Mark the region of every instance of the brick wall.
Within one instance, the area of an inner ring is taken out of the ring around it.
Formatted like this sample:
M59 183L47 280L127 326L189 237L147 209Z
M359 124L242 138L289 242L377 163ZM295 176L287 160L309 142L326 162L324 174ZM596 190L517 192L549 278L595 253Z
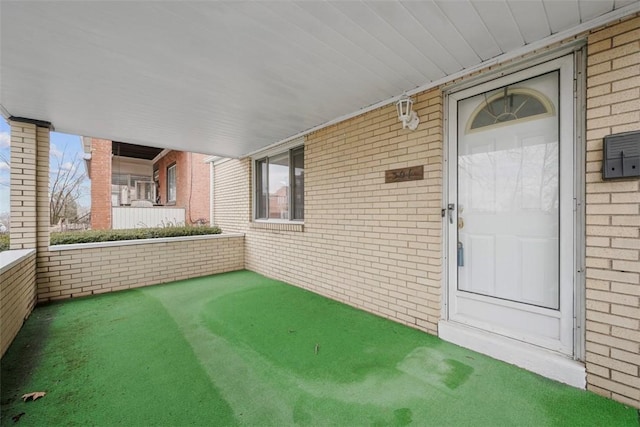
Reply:
M176 199L175 206L185 208L185 218L189 225L201 220L208 224L210 213L210 175L209 164L204 162L206 155L179 151L170 151L156 162L154 166L159 171L160 195L161 204L167 204L167 168L176 163Z
M252 223L244 218L251 216L250 160L236 160L216 166L215 220L221 227L246 232L246 264L247 268L433 333L440 315L441 261L442 125L441 93L435 90L418 95L416 106L422 122L415 133L401 131L392 105L379 109L308 135L305 144L305 227ZM635 15L588 34L586 137L586 361L588 389L640 408L640 179L631 179L603 182L601 178L603 136L640 129L640 15ZM384 169L425 164L426 180L384 185Z
M10 203L11 215L10 238L10 249L17 249L36 248L36 191L35 187L36 177L36 139L37 127L33 124L11 121L11 139L10 148L11 152L10 183L11 192Z
M210 165L203 160L209 156L196 153L188 153L191 170L190 176L188 177L189 187L185 186L184 192L188 208L186 214L186 218L191 224L201 220L208 224L210 221Z
M602 182L602 155L603 137L612 134L640 129L640 15L635 16L592 33L588 38L587 97L587 116L586 191L587 197L586 280L587 316L586 330L586 358L588 389L640 408L640 179L632 179Z
M231 178L217 174L216 189L231 198L223 202L217 199L215 220L223 229L247 232L244 243L242 237L222 237L181 242L160 242L48 250L48 212L46 208L46 181L48 174L48 130L12 123L12 157L15 134L17 148L21 142L26 184L31 185L31 160L36 164L35 194L23 193L28 204L35 200L36 216L32 216L29 209L18 210L22 236L16 238L15 244L26 238L30 246L37 239L38 300L43 301L117 290L244 268L248 268L435 334L441 308L442 258L441 254L442 136L442 95L437 89L417 95L415 107L422 120L417 132L402 131L392 104L307 135L305 153L305 192L306 216L304 226L251 224L250 161L228 161L215 168L230 174ZM638 14L588 35L586 166L586 363L589 389L640 408L640 180L634 179L602 182L602 138L608 134L640 129L640 18ZM425 180L384 184L384 170L415 165L425 165ZM178 170L178 195L187 178ZM166 185L165 170L161 171L161 185Z
M50 166L50 128L37 127L36 140L37 157L36 190L36 209L37 213L36 234L36 284L39 279L38 275L41 271L41 265L46 259L46 255L50 242L50 213L49 184L50 178L49 174Z
M12 138L11 145L11 222L10 249L36 249L19 268L11 269L10 277L5 278L3 269L2 274L2 304L11 299L18 304L14 316L6 322L20 322L25 318L19 314L31 312L32 288L37 288L38 275L49 246L50 238L49 174L50 126L45 123L40 124L28 123L18 120L10 121ZM15 288L5 295L11 283ZM3 317L2 329L6 326Z
M19 331L24 321L32 311L35 302L36 292L35 280L36 268L36 260L35 249L6 252L0 255L0 261L3 265L0 271L0 325L0 357L4 354ZM5 262L9 257L13 258L11 262Z
M164 205L168 204L167 168L175 162L177 166L178 157L181 157L181 152L171 151L156 162L153 167L158 170L159 187L157 190L160 196L160 203ZM180 173L184 168L176 166L176 186L180 185ZM183 206L176 203L177 207L185 207Z
M221 227L224 232L247 232L251 216L251 185L247 185L251 180L251 163L250 159L237 160L233 159L214 165L214 202L213 207L214 215L213 224Z
M39 265L37 298L39 302L91 295L157 284L243 269L244 265L244 244L242 235L219 235L166 239L157 239L126 244L119 242L65 246L53 246L50 251L44 254L45 258Z
M91 165L90 169L91 189L91 225L92 229L111 229L112 223L111 201L112 163L112 142L108 140L93 138L91 140Z
M416 132L402 130L393 105L384 107L309 135L305 143L305 226L249 223L251 193L247 186L250 181L250 164L248 160L226 162L216 167L215 222L225 230L246 231L246 268L273 277L411 326L435 333L440 312L442 262L441 257L442 133L442 97L440 91L434 90L415 96L415 108L422 121ZM424 164L425 180L384 184L385 170Z

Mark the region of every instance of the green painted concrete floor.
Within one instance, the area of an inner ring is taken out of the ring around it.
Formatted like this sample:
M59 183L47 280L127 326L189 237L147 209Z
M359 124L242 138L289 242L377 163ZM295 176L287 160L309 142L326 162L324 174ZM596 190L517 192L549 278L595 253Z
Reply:
M378 426L427 425L638 426L638 411L591 393L566 386L456 346L429 335L247 271L242 271L48 305L36 308L1 363L1 425L122 425L133 426L232 425L277 426L300 425ZM19 396L31 391L47 391L46 397L25 404ZM16 424L11 418L24 412Z

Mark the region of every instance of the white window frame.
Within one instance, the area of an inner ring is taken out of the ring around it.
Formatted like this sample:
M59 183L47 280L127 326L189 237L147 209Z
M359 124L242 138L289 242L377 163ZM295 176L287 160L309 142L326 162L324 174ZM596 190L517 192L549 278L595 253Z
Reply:
M156 196L155 185L154 181L146 180L147 181L142 181L138 180L140 181L135 181L135 190L136 200L147 200L155 203ZM147 187L150 191L150 198L139 197L140 195L145 193Z
M255 153L251 157L251 176L252 198L252 221L256 222L265 223L304 224L304 219L295 219L257 218L257 190L256 163L267 158L276 156L293 150L301 147L304 148L304 136L268 149ZM290 217L293 213L293 195L290 191L289 198L289 209ZM289 165L290 169L293 165Z
M171 164L173 165L168 166L166 170L167 200L167 204L175 204L177 199L177 170L176 163ZM173 178L174 176L173 183L173 199L171 199L171 191L170 172L173 168Z
M552 49L539 56L518 61L511 65L482 73L477 76L454 83L445 88L444 106L443 110L449 112L451 108L451 95L493 80L497 78L536 68L540 65L551 61L560 60L568 54L574 54L573 102L567 103L560 94L560 108L571 108L574 120L573 175L573 189L574 193L573 208L574 224L573 228L574 284L574 359L584 361L585 349L584 324L585 320L584 273L584 197L584 163L585 141L584 136L585 68L585 43L583 39L556 49ZM544 349L539 357L533 358L531 348L520 353L515 346L506 350L495 341L488 341L485 334L465 330L460 334L448 326L449 298L449 285L452 274L449 268L445 267L442 276L443 296L439 326L439 336L449 341L454 341L454 337L462 336L470 348L486 345L486 350L479 351L489 354L490 350L500 354L495 358L507 360L505 355L516 355L529 362L527 369L537 372L536 366L548 367L547 371L555 368L558 364L549 362L562 359L565 363L558 372L569 373L571 379L564 378L562 382L572 383L572 380L579 379L577 387L584 388L584 364L568 362L564 356L548 357L555 354ZM451 148L448 144L455 132L448 114L445 114L444 136L445 146L443 161L445 170L443 186L443 207L447 207L450 195L453 201L456 196L449 193L449 183L454 179L451 173L450 161L452 157ZM446 238L442 250L443 260L451 268L452 250L448 245L450 238ZM447 236L449 226L447 220L443 224L443 236ZM542 374L553 378L549 373Z

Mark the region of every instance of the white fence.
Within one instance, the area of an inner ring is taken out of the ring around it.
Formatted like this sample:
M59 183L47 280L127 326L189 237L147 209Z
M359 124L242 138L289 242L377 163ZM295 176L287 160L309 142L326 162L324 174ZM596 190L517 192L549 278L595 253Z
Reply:
M169 225L178 226L185 225L185 208L159 207L112 207L112 229L125 229L155 227L161 227Z

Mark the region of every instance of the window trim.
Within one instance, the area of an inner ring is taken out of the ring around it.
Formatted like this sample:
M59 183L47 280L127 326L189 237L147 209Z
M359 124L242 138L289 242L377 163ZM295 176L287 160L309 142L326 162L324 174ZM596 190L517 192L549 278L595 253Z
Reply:
M515 119L472 128L472 125L479 113L491 103L504 97L504 93L498 92L489 97L482 103L475 108L465 126L465 133L469 134L497 128L516 122L521 123L527 121L534 120L555 115L555 108L552 102L542 93L534 89L515 86L513 87L506 86L508 95L525 95L537 100L545 108L545 112L527 116L519 117ZM496 90L501 90L501 87ZM520 83L519 81L516 85Z
M295 175L294 156L296 151L302 151L303 162L304 164L304 145L289 149L289 180L290 184L289 199L289 207L290 217L294 215L296 207L295 202L295 193L297 186L295 182ZM290 218L289 221L294 222L304 222L304 184L302 190L302 206L303 204L302 213L302 218Z
M251 175L252 211L251 216L252 222L259 223L282 224L295 224L304 225L304 218L300 219L262 218L258 218L257 215L258 190L257 185L257 162L262 161L282 153L288 152L289 156L289 169L290 189L294 173L291 162L292 158L292 152L302 147L304 154L304 136L254 154L250 157L251 163ZM289 205L289 211L290 217L293 213L293 191L289 191L288 201ZM267 200L267 215L269 209Z
M135 188L136 200L145 200L150 201L155 204L155 196L156 198L155 189L155 185L154 181L148 180L146 181L138 180L136 181L135 182ZM137 196L139 196L139 189L142 188L147 185L149 186L151 194L150 193L151 197L150 199L141 199Z
M175 205L177 200L177 168L176 161L167 166L166 171L166 175L165 179L167 188L166 189L166 195L167 199L166 204L169 205ZM175 197L172 201L170 198L170 188L171 188L169 180L169 171L173 168L174 170L174 179Z

